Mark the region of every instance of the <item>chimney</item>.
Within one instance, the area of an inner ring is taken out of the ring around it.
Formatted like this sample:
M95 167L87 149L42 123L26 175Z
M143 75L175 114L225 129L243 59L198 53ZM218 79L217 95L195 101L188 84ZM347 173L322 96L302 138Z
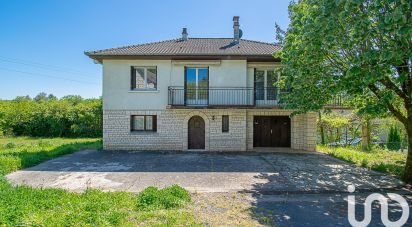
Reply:
M188 37L187 28L183 28L182 33L182 39L183 41L187 41L188 39Z
M233 22L234 38L234 42L237 42L238 43L240 39L240 31L239 26L240 28L239 21L239 16L234 16L233 18Z

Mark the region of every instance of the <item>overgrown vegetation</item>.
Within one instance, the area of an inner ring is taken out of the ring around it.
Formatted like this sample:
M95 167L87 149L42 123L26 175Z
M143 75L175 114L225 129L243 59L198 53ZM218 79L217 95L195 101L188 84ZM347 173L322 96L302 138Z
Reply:
M356 147L333 147L318 145L317 150L323 152L345 161L367 168L377 171L393 175L398 177L402 177L404 173L405 166L406 160L406 153L402 152L391 151L375 147L367 152Z
M140 193L137 202L137 209L142 210L148 210L165 209L176 208L181 207L191 200L189 193L184 189L177 185L174 185L168 188L160 189L150 186Z
M0 100L0 135L4 135L46 137L100 137L102 134L102 103L101 99L83 99L82 97L70 95L58 99L52 95L41 93L33 99L27 96L23 97L18 97L13 100Z
M101 139L79 139L57 138L53 139L21 137L17 138L0 138L0 225L11 226L134 226L142 224L150 226L193 226L197 224L192 213L185 205L190 202L190 197L187 191L178 186L161 189L150 187L138 195L125 192L104 192L97 190L88 190L83 193L74 193L59 189L38 189L22 186L14 187L7 182L4 175L19 169L32 166L49 159L83 149L97 149L101 147Z
M345 96L350 98L352 106L359 110L363 116L378 116L384 114L390 114L403 124L408 140L408 154L403 178L405 182L412 183L412 62L411 58L412 34L412 4L408 1L395 0L391 1L380 1L350 0L342 1L302 0L291 4L289 11L291 22L283 39L282 51L276 52L276 56L282 60L282 77L279 84L293 89L285 98L289 108L296 109L300 112L315 111L319 110L336 96ZM362 133L367 137L367 131Z
M6 174L20 169L29 167L62 155L85 149L101 149L101 139L95 139L83 138L77 139L59 138L47 139L43 138L15 137L4 137L0 139L0 174Z

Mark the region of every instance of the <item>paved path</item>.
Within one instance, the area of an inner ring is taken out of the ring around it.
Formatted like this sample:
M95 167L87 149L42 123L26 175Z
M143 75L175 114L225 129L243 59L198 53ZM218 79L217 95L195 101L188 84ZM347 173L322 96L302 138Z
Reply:
M174 184L178 184L193 192L257 191L261 193L288 193L334 191L339 192L346 191L347 185L352 184L363 190L375 190L379 188L395 188L400 186L402 182L386 175L353 166L325 155L317 154L249 154L181 153L96 151L91 150L78 152L48 161L34 167L12 173L6 177L14 184L24 184L36 187L48 187L63 188L75 191L81 191L87 188L97 188L107 191L125 191L138 192L150 185L162 187Z

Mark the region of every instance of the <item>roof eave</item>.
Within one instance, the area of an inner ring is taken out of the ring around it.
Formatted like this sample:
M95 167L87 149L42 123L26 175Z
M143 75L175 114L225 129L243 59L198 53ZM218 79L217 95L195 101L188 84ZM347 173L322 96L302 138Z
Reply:
M274 55L215 55L103 55L93 54L89 52L85 52L85 54L92 59L102 63L104 59L121 60L141 59L154 60L186 60L186 59L190 60L194 59L199 60L213 60L217 59L224 60L236 60L259 61L270 61L277 62L281 60L272 56Z

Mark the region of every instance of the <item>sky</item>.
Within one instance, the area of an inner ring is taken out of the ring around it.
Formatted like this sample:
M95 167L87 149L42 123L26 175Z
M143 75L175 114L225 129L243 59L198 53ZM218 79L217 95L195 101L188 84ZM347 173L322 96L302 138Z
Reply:
M209 0L205 1L187 0L160 1L156 0L74 0L66 1L44 0L1 0L0 5L0 99L12 99L18 96L29 95L33 97L42 91L60 97L67 95L80 95L86 98L101 97L102 66L84 55L84 51L103 49L170 39L179 38L183 27L187 27L190 37L233 37L232 16L240 16L240 27L243 32L243 38L260 41L275 42L275 23L286 29L289 22L287 8L290 0L255 0L251 1L227 0Z

